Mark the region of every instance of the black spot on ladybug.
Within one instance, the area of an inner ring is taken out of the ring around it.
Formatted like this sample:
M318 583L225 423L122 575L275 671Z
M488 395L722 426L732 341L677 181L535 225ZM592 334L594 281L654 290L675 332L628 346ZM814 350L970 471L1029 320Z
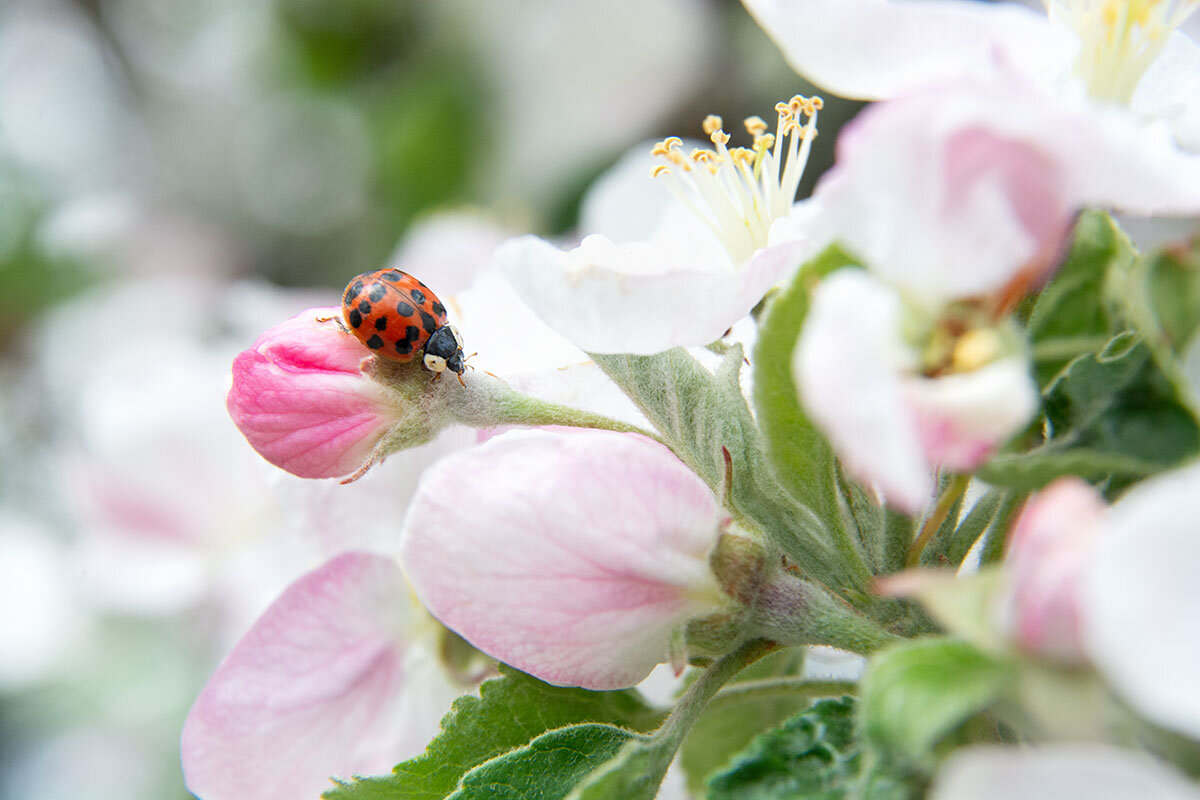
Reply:
M413 352L413 346L411 342L407 340L400 340L395 343L395 349L398 353L407 355ZM414 330L411 327L410 330Z
M362 290L364 284L360 281L355 281L346 291L344 298L345 304L350 304L358 295Z
M415 311L414 307L408 303L401 300L397 305L396 310L403 317L409 317L413 315Z
M446 310L443 304L439 301L435 301L432 306L432 309L435 315L440 316L444 315Z
M373 334L365 343L370 349L379 349L383 344L382 338L377 334Z
M387 287L381 283L374 283L369 291L368 296L372 302L378 302L383 299L387 292Z
M365 316L370 314L372 308L370 302L364 299L365 300L360 301L357 308L360 313Z
M399 281L401 278L401 273L395 270L391 270L383 274L381 277L384 280L395 282Z
M363 317L357 309L354 309L349 312L348 317L351 327L356 329L360 327L363 321Z
M425 302L426 298L425 294L419 289L412 289L410 293L413 302L419 305L423 304Z
M376 321L375 326L376 330L381 331L385 330L387 326L387 316L380 316Z
M421 319L425 331L431 334L436 330L438 326L435 319L423 309L418 308L417 311Z
M419 338L421 331L417 326L410 325L406 329L405 335L407 342L414 342Z

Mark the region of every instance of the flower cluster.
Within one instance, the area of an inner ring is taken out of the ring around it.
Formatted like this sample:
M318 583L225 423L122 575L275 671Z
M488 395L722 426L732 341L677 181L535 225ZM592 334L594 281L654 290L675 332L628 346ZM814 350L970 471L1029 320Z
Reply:
M426 755L379 779L396 791L427 768L456 770L456 788L527 779L545 753L572 744L594 767L558 776L574 797L651 796L681 746L691 786L739 787L796 755L770 731L725 766L696 761L707 746L730 758L749 742L688 746L710 699L741 668L775 650L821 644L873 657L861 682L814 681L787 665L744 693L777 692L783 705L770 726L853 712L861 740L843 741L822 721L819 746L871 754L828 782L886 782L898 796L976 797L993 783L1037 798L1091 791L1086 767L1112 758L1112 797L1132 786L1183 786L1184 778L1126 751L1132 740L1168 761L1200 738L1199 650L1189 631L1200 608L1189 577L1200 563L1194 528L1200 419L1183 358L1200 326L1200 251L1191 245L1142 256L1101 208L1143 215L1200 216L1200 155L1196 155L1200 48L1178 31L1194 2L1049 2L1046 17L1006 4L869 0L745 0L800 74L837 94L876 101L839 133L836 160L808 199L796 199L824 101L800 95L777 104L774 129L759 116L744 120L749 146L734 146L719 116L703 120L704 147L670 136L599 182L575 247L526 235L506 241L444 300L481 364L459 384L362 346L332 308L308 310L268 331L235 360L227 408L248 442L268 461L303 478L354 478L459 424L479 430L477 441L424 470L403 519L394 519L396 557L346 552L293 584L236 647L195 704L183 737L188 786L209 800L233 797L257 773L280 775L274 797L320 792L327 776L380 771L414 753L396 738L416 640L439 641L443 679L462 664L443 644L455 640L473 664L506 664L472 702L458 701ZM699 675L652 725L596 710L556 721L560 703L588 703L562 686L617 693L617 706L661 663ZM544 703L504 747L463 756L462 735L519 682L513 667L541 681ZM1069 740L1081 735L1108 743L1091 751L967 752L939 761L954 745ZM353 798L363 782L341 782L328 796ZM479 296L505 307L488 321ZM731 687L723 703L747 702Z

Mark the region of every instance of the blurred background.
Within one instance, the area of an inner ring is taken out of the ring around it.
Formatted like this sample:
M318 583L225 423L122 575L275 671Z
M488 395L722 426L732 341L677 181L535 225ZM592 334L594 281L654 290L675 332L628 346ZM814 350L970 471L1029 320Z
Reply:
M807 91L738 3L719 0L607 0L603 3L565 3L554 0L0 0L0 800L188 798L179 770L178 735L188 708L215 665L282 587L346 542L338 525L336 483L293 481L257 458L226 417L223 402L229 363L260 331L313 304L333 304L350 275L383 266L408 233L434 213L453 208L495 229L570 236L586 186L634 144L669 135L697 136L706 113L722 114L730 130L752 113L771 119L775 101ZM802 196L830 159L838 123L856 109L849 103L827 103ZM390 498L400 515L407 494Z

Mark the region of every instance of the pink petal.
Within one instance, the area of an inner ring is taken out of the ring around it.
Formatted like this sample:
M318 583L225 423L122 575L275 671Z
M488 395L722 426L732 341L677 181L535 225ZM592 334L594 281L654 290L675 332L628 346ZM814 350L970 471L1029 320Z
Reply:
M251 796L264 800L294 800L299 797L316 797L330 785L329 776L389 770L397 753L381 753L378 735L389 728L392 701L401 691L403 644L395 637L402 632L409 606L404 579L394 560L379 556L348 552L294 582L252 627L214 674L189 713L182 735L183 767L188 788L204 800L234 800Z
M707 487L665 447L641 436L600 431L556 432L536 430L507 432L474 449L448 457L426 472L404 524L401 558L419 596L433 614L481 650L551 683L609 690L636 684L667 657L671 633L686 620L719 607L723 600L707 565L725 516Z
M913 412L926 457L930 462L958 471L969 471L978 466L996 447L1025 426L1038 408L1039 392L1031 376L1028 360L1022 356L1011 356L968 372L950 374L934 378L912 377L906 380L904 390L908 405Z
M1014 529L1006 561L1009 579L1008 621L1012 638L1025 650L1069 662L1083 662L1080 588L1086 567L1092 558L1102 529L1106 506L1099 494L1084 481L1064 477L1030 499Z
M318 317L341 317L339 308L315 308L303 312L262 334L253 347L239 354L233 363L233 381L226 403L231 417L253 448L269 462L303 478L337 477L354 472L366 459L376 443L390 427L397 415L387 392L363 373L362 365L370 352L334 322L317 322Z

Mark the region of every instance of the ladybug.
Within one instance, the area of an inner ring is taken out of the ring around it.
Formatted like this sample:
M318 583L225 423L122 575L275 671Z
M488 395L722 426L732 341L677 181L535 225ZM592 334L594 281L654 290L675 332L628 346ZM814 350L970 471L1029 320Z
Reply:
M449 325L445 307L426 285L411 275L396 269L383 269L358 275L350 281L343 295L342 311L346 325L359 341L379 356L397 362L408 363L421 354L424 366L439 378L448 369L458 374L460 384L465 367L461 336L454 326Z

